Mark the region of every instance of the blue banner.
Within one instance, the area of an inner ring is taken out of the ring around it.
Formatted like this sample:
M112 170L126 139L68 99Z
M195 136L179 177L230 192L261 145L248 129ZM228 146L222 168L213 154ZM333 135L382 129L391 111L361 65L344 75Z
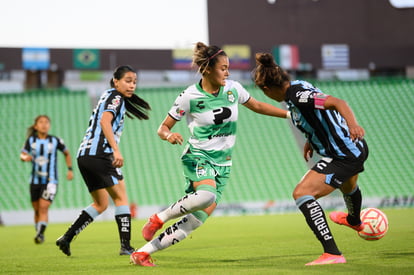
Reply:
M22 65L23 69L28 70L45 70L49 69L50 63L50 56L49 49L47 48L23 48L22 53Z

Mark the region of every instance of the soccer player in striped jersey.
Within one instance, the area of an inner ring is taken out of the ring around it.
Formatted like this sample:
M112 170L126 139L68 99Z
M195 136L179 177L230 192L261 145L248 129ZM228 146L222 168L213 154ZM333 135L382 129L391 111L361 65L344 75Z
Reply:
M293 191L293 196L298 207L304 215L309 226L323 247L324 253L317 259L305 265L312 265L346 263L345 258L339 250L330 231L324 212L317 200L321 197L328 195L337 188L341 190L348 212L331 212L330 216L331 220L338 224L347 226L357 231L363 230L363 225L360 219L360 214L362 199L361 192L357 184L358 174L364 171L364 163L368 156L368 146L364 139L365 131L358 123L352 110L344 100L326 94L306 81L290 81L289 75L275 63L272 55L268 53L256 53L255 83L263 91L266 96L279 102L285 101L291 113L292 122L299 130L303 132L307 140L304 147L304 157L306 161L311 157L314 151L322 157L304 176Z
M130 255L134 249L130 246L131 232L131 217L124 179L120 169L124 164L124 160L118 146L124 126L124 118L125 114L131 118L148 119L147 112L150 108L149 104L135 94L137 76L133 68L129 66L121 66L116 68L110 82L111 88L103 93L89 120L89 125L77 155L78 166L85 182L92 197L93 203L81 211L79 216L63 235L55 242L66 256L71 256L70 245L72 239L109 207L109 195L115 204L115 219L117 224L121 246L119 255Z
M158 136L172 144L183 144L183 138L180 133L172 132L173 126L185 116L191 136L186 145L181 159L187 184L186 195L164 210L151 216L142 231L144 239L149 242L132 254L130 258L134 264L145 266L154 266L150 255L179 242L188 236L192 231L201 226L212 213L220 201L230 175L230 171L232 163L232 151L235 144L238 115L238 105L241 104L255 112L266 115L284 118L288 117L288 112L269 104L258 101L249 94L240 83L227 79L229 75L229 60L225 52L216 46L208 46L198 41L195 47L193 59L193 63L198 66L202 78L199 82L190 86L178 96L158 130ZM152 239L156 232L168 221L181 217L179 221L168 227L157 237Z
M23 161L32 163L30 183L30 190L32 206L34 210L34 218L36 234L34 240L36 244L40 244L44 242L44 235L48 222L48 210L54 199L57 192L58 183L57 152L59 151L63 152L68 169L67 174L67 180L73 180L72 163L71 156L69 151L65 145L62 139L49 134L51 123L50 118L46 115L40 115L35 118L33 125L28 128L28 137L22 150L19 158Z

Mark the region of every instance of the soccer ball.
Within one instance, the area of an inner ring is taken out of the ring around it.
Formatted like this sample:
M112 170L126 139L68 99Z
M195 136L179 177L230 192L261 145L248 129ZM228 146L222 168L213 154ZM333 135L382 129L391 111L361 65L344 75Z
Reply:
M376 208L366 208L361 211L360 216L361 220L364 225L364 229L358 232L358 235L365 240L369 240L370 241L374 240L378 240L385 236L388 229L388 221L386 215L380 210Z

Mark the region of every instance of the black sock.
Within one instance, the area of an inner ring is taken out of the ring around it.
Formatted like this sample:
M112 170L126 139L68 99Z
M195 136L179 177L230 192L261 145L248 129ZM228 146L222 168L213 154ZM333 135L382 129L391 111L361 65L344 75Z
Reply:
M122 214L120 215L116 215L115 218L116 222L117 222L121 246L125 248L129 248L131 247L130 243L131 235L131 215L129 214Z
M331 233L323 210L317 201L313 199L311 199L302 204L299 208L302 212L305 217L308 224L324 248L324 252L336 255L341 255L341 253L338 249Z
M38 233L38 235L43 234L44 234L45 231L47 226L45 224L41 224L39 228L38 229L37 235Z
M79 216L75 221L69 228L65 234L69 242L72 240L75 235L77 235L91 223L93 222L93 218L85 211L83 210Z
M359 187L357 187L355 191L352 192L352 194L344 194L343 196L348 212L347 220L350 225L357 225L361 223L360 216L361 207L362 201L362 196Z

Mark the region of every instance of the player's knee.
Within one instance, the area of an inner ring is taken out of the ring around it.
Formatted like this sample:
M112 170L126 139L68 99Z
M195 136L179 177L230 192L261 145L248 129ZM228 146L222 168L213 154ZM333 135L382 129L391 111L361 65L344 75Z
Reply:
M98 213L100 214L106 210L108 206L108 204L95 204L95 208Z
M295 200L305 195L306 195L301 188L296 187L292 193L292 196Z
M199 197L200 206L201 208L199 209L203 209L208 207L215 202L216 198L216 194L210 191L202 190L197 190L196 193Z
M215 202L216 198L216 189L214 186L203 184L204 185L200 185L196 188L196 192L194 194L198 196L198 200L200 209L204 209L208 207Z
M298 184L292 193L292 195L295 200L301 197L306 196L312 196L318 199L318 198L322 197L326 195L332 191L330 187L324 183L323 184L319 186L315 186L308 184ZM326 189L329 188L329 190Z

